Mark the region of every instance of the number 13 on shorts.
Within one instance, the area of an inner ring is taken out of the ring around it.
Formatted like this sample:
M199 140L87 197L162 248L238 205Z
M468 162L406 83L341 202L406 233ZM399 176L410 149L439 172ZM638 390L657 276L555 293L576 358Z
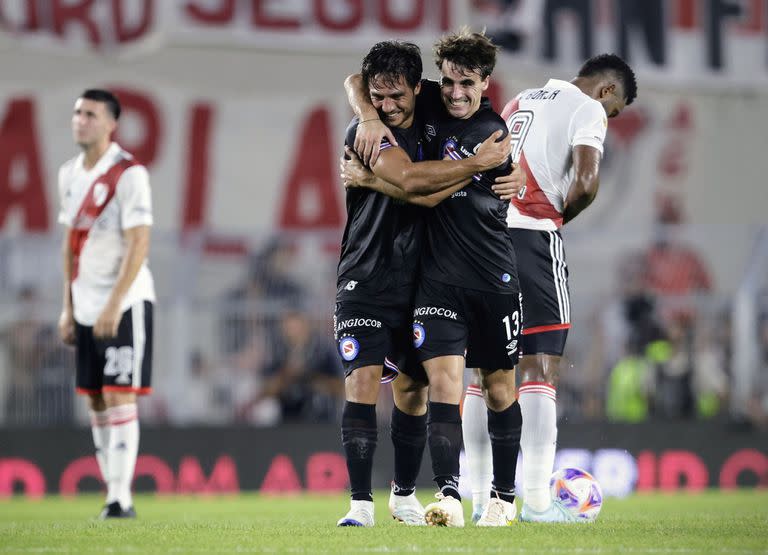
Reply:
M518 336L520 329L520 316L519 311L515 311L511 316L508 315L503 318L502 321L505 327L506 335L507 340L510 341Z

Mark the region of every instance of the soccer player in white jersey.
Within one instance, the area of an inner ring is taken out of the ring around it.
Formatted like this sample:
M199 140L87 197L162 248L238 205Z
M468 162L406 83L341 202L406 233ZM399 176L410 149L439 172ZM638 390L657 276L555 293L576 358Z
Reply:
M549 480L553 469L557 436L556 413L556 389L562 356L570 323L570 306L566 265L560 227L574 218L594 200L599 187L599 170L608 118L615 117L636 98L637 87L633 70L619 57L609 53L590 58L571 82L551 79L542 87L525 90L507 104L501 114L506 121L513 143L513 160L520 164L526 176L526 185L519 191L497 189L503 198L510 200L507 222L517 257L520 286L523 297L522 355L519 364L520 379L519 398L523 421L520 443L523 461L523 506L520 517L524 521L559 522L571 520L570 515L550 495ZM464 407L464 438L475 499L474 513L479 516L490 485L491 463L485 411L477 384L468 386Z
M120 114L120 104L112 92L89 88L76 100L71 122L74 141L82 152L61 166L58 181L61 204L58 221L65 226L63 246L63 307L59 322L59 332L63 342L76 346L76 390L87 398L98 465L107 487L106 503L100 518L135 518L131 489L139 442L139 432L136 396L150 392L152 340L152 314L155 297L153 280L146 263L153 220L148 170L111 139Z

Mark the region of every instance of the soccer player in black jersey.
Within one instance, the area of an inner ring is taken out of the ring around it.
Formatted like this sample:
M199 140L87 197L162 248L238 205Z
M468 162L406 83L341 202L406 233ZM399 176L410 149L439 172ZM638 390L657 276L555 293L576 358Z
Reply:
M494 466L493 498L477 524L483 526L504 526L515 518L514 485L521 422L520 409L515 400L514 367L517 363L521 310L514 250L506 231L507 202L500 200L491 189L496 177L510 171L509 159L492 170L475 174L467 185L436 206L429 214L413 323L413 337L418 360L422 362L429 379L429 444L439 501L426 507L426 521L433 525L463 526L464 518L458 490L459 456L462 435L459 408L464 367L479 367L487 405ZM442 76L439 84L422 81L418 118L422 118L425 153L431 159L470 160L484 141L507 126L481 95L488 87L498 50L485 35L464 31L442 38L435 46L435 59ZM374 119L374 113L354 78L347 81L352 107L365 120ZM386 192L392 185L365 178L365 186Z
M415 117L416 98L419 93L422 67L419 49L413 44L387 40L374 46L362 62L362 80L377 121L381 118L388 126L388 138L381 142L381 153L371 168L374 174L391 182L397 193L394 198L369 189L351 189L346 193L348 219L343 236L338 271L334 332L345 370L346 401L342 418L342 439L350 477L352 498L350 511L338 522L338 526L370 526L374 525L371 483L372 463L377 441L376 404L381 380L390 381L402 372L393 386L395 402L392 419L392 437L396 454L395 488L389 504L394 516L410 524L424 524L424 510L413 493L426 437L426 376L413 354L411 326L425 216L420 206L433 206L459 189L472 175L497 166L510 155L509 141L495 142L502 132L486 138L474 158L448 161L422 161L421 125ZM354 118L347 129L347 146L352 144L358 127L369 122Z

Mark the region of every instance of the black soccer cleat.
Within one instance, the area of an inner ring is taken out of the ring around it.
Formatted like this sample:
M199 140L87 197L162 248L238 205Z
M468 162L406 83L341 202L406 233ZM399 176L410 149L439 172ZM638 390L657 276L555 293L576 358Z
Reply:
M127 518L136 518L136 512L132 506L126 509L123 509L118 501L113 502L105 505L99 517L100 520Z

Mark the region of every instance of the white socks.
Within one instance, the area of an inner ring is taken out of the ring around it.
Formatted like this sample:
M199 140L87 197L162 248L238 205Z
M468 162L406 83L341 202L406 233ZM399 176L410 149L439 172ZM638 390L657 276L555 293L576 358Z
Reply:
M546 382L523 382L519 390L519 399L522 415L521 449L523 460L523 497L525 504L535 511L540 512L547 510L551 503L549 480L553 471L557 436L556 411L556 389Z
M463 439L469 471L469 476L473 499L473 506L485 507L489 503L493 472L491 444L488 429L487 407L479 385L468 385L463 405L462 422Z
M109 444L110 430L108 416L106 411L99 412L91 410L89 412L90 416L91 428L95 450L95 454L101 475L103 481L108 484L108 473L107 452Z
M108 416L110 426L109 445L107 457L108 475L108 486L107 503L118 501L123 509L127 509L133 505L131 491L131 486L134 473L138 449L139 437L139 430L137 410L137 405L133 403L108 408L106 412Z

